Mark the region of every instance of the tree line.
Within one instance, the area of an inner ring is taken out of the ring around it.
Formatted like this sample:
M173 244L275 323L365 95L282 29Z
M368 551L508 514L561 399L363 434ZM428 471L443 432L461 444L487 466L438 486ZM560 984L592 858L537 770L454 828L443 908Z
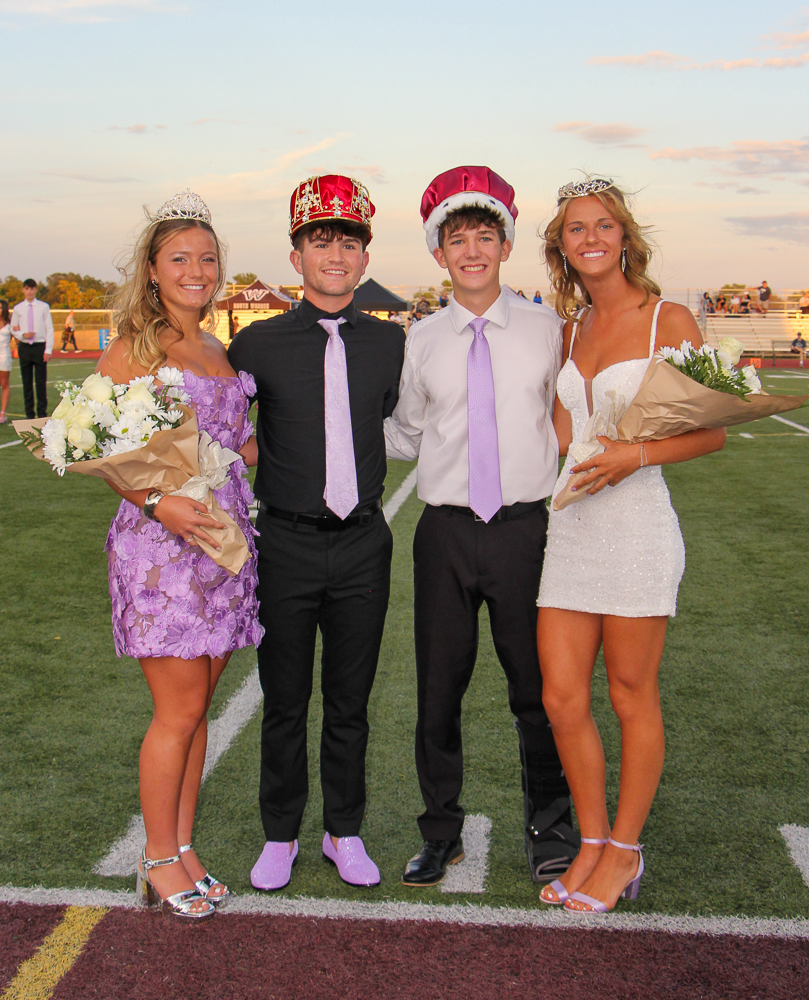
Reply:
M108 308L112 295L117 287L115 283L103 281L89 275L83 275L73 272L54 272L38 283L37 297L50 305L52 309L75 309ZM4 298L12 305L23 299L23 280L13 275L8 275L0 284L0 298Z

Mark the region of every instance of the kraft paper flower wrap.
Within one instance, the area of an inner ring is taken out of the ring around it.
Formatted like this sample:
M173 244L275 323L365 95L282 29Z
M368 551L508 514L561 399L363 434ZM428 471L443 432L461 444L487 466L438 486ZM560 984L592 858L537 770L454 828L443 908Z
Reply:
M232 575L237 574L249 558L249 550L243 533L237 524L219 505L211 491L224 485L227 480L229 465L241 457L237 453L222 447L205 432L200 433L195 412L187 406L177 404L183 412L183 419L172 429L156 431L145 445L132 451L100 458L73 462L66 465L66 471L104 478L123 490L158 489L167 494L188 496L208 505L212 517L225 525L223 529L205 529L216 533L222 547L221 551L197 538L197 545L216 563ZM34 441L26 432L41 430L49 418L40 418L32 420L17 420L12 424L36 458L44 459L42 443Z
M628 405L609 392L610 402L592 416L586 428L586 439L572 447L578 464L606 450L597 439L597 435L631 443L659 440L702 428L718 428L736 425L805 406L809 396L785 395L769 395L761 390L743 395L711 388L687 375L658 352L651 360L637 393ZM587 497L587 491L571 490L589 473L583 472L571 476L553 502L553 510L560 510ZM596 428L611 425L610 432Z

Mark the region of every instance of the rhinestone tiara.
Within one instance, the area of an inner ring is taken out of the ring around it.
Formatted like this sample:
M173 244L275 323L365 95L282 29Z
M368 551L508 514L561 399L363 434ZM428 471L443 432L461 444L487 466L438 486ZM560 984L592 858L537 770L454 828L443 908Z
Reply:
M606 179L596 178L585 182L573 182L565 185L558 190L558 201L569 198L577 198L600 193L614 186L613 179Z
M211 226L211 214L207 206L198 194L187 190L176 194L171 198L160 208L155 217L155 221L179 220L180 219L201 221Z

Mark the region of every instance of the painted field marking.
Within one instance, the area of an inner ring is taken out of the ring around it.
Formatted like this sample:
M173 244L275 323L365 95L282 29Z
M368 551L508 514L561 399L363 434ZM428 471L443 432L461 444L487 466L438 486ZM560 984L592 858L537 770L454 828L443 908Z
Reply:
M250 893L236 896L225 909L218 912L217 919L225 919L234 914L386 921L412 921L479 926L522 926L559 930L660 931L672 934L809 940L809 920L802 918L698 917L683 915L629 913L621 910L602 915L561 912L561 908L543 907L539 909L496 907L474 904L450 904L391 902L373 903L299 897L293 899ZM56 888L18 888L3 885L0 889L0 903L26 903L37 905L97 906L111 908L142 909L141 899L133 892Z
M35 954L20 966L15 976L2 995L2 1000L48 1000L59 982L75 963L95 927L108 911L106 907L71 906L52 932L44 940Z
M465 857L462 862L448 867L446 874L439 887L443 893L460 893L481 894L485 892L485 882L488 871L488 859L492 821L482 813L465 816L463 831Z
M416 486L417 478L417 469L413 469L383 508L384 516L389 524L398 512L402 505Z
M228 749L261 705L262 694L257 669L250 672L240 687L230 698L219 717L209 724L207 749L202 781L206 780L221 757ZM129 876L135 872L139 856L146 837L142 813L138 813L131 818L126 831L112 846L107 854L92 868L95 873L104 876ZM417 472L413 470L385 508L386 519L390 522L415 486Z
M771 418L776 420L784 424L792 427L804 433L809 435L809 427L795 422L776 414L770 414Z
M742 437L743 438L752 440L755 438L752 434L744 432L740 432L738 436Z
M809 828L791 824L778 827L786 842L793 861L801 873L804 882L809 888Z
M22 439L17 439L0 445L0 449L7 448L22 444Z

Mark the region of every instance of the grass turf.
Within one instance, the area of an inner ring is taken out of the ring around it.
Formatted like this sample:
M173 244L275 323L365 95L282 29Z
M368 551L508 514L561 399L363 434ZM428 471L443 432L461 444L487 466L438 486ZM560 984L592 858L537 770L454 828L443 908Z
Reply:
M686 541L688 567L679 593L679 616L671 621L660 678L669 747L663 779L643 836L649 872L633 912L809 916L809 891L791 861L778 827L786 822L809 826L807 640L800 523L794 513L806 489L809 436L769 419L731 430L724 452L665 470ZM112 645L103 543L117 498L101 484L85 476L58 477L21 447L0 450L0 649L0 882L16 885L131 887L132 880L103 878L91 872L137 810L137 753L150 713L150 700L136 661L116 659ZM493 652L484 611L477 669L464 703L466 778L463 800L468 813L483 812L494 821L486 893L468 897L407 889L398 883L403 864L420 844L415 818L422 808L412 757L415 699L410 540L422 506L412 494L393 521L395 539L392 596L377 680L372 696L365 839L384 876L379 889L359 890L345 886L320 858L321 806L317 772L320 706L316 696L310 710L311 795L301 834L301 858L286 894L372 900L395 899L533 907L540 905L523 856L517 744L507 706L504 678ZM256 806L260 720L255 716L202 788L196 835L205 862L239 892L250 892L249 872L264 842ZM616 798L620 734L608 702L602 663L594 680L594 709L608 754L611 801ZM214 717L255 663L250 650L235 655L215 697ZM94 365L65 361L49 367L49 378L82 377ZM411 467L391 462L386 495L393 493ZM770 392L802 391L802 381L764 380ZM21 412L20 390L15 387L9 412ZM14 438L9 428L0 426L0 445ZM809 427L806 410L787 417Z

